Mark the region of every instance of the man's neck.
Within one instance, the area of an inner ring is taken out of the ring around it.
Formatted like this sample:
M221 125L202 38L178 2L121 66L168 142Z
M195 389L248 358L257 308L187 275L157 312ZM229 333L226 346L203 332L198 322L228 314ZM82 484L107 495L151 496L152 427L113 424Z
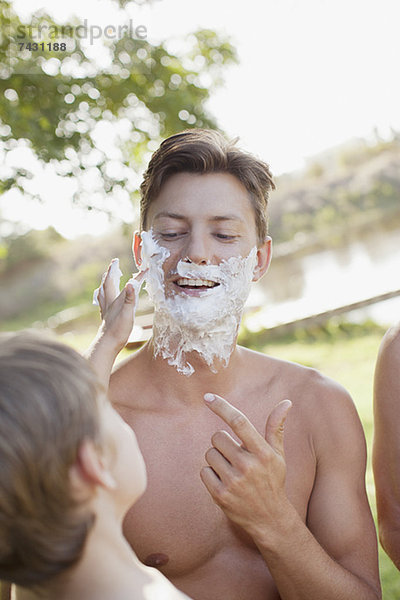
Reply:
M203 404L203 395L209 392L229 396L231 390L237 388L237 383L242 377L244 359L243 355L244 349L236 345L230 357L228 365L215 364L216 373L212 371L208 365L195 353L191 353L189 359L194 368L194 372L189 376L179 373L174 366L169 365L167 361L160 356L154 356L152 341L151 339L142 350L142 358L152 374L152 380L154 384L165 398L171 398L180 403L189 404Z

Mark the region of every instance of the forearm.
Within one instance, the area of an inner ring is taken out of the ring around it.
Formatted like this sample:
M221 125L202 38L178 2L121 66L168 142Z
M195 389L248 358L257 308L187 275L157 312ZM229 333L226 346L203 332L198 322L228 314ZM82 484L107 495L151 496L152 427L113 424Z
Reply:
M269 569L277 587L282 600L347 600L378 600L381 596L378 582L374 585L367 582L345 568L330 557L320 545L306 526L301 520L296 511L292 509L284 527L274 539L267 533L259 532L258 536L253 537Z
M110 290L109 271L104 282L104 295L102 310L103 321L94 340L85 354L95 370L101 383L108 389L111 372L116 357L126 344L133 327L136 298L139 293L140 283L143 279L143 272L139 273L139 276L129 282L116 299Z
M379 536L381 544L386 553L390 558L398 569L400 570L400 528L395 527L394 528L392 524L379 521Z
M104 387L108 389L111 372L116 358L122 348L118 346L116 346L115 341L105 334L101 326L95 338L84 355L89 361L96 372L98 378Z

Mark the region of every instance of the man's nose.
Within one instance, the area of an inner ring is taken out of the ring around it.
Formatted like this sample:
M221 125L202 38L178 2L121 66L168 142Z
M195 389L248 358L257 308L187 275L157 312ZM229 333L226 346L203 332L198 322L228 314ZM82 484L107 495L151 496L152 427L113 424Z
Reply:
M192 235L189 240L184 250L183 260L187 262L192 262L198 264L207 264L209 260L209 252L206 241L203 236L198 235L196 236Z

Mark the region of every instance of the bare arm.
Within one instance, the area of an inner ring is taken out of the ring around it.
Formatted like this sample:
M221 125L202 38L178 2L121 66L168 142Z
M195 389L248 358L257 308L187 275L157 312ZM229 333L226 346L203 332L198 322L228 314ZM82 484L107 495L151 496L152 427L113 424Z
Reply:
M378 571L376 535L365 491L364 477L365 469L365 446L361 425L356 414L347 397L339 405L346 408L339 414L327 414L324 419L317 419L320 430L317 442L317 471L313 490L309 505L307 526L287 499L284 482L286 469L283 448L283 428L289 401L280 402L272 412L267 422L265 440L244 416L219 397L209 405L211 409L223 418L244 444L239 445L232 439L230 443L225 434L213 436L213 447L206 456L209 466L202 470L203 481L216 502L224 511L228 517L243 527L254 539L273 577L282 600L376 600L381 598Z
M389 330L382 341L375 370L374 393L374 429L373 466L376 490L380 542L396 566L400 570L400 325Z

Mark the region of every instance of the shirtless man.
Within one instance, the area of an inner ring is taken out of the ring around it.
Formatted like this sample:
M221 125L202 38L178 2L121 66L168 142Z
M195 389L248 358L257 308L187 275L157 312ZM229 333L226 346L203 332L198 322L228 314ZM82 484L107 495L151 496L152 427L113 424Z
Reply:
M376 491L379 533L381 544L396 566L400 570L400 436L400 324L389 329L385 336L381 345L376 366L374 388L374 431L373 464Z
M152 339L139 351L118 366L111 378L110 395L116 409L135 431L148 468L148 487L142 499L129 511L123 532L144 564L155 566L185 593L196 600L378 600L381 596L378 572L376 535L365 491L366 448L361 424L349 395L342 387L313 370L235 345L242 299L235 283L242 276L245 292L249 268L254 282L266 272L271 258L271 241L266 232L266 204L273 182L267 165L229 143L215 131L189 130L166 139L150 161L141 189L141 232L147 243L151 234L159 253L147 252L145 267L163 272L165 289L152 288L156 306ZM109 356L111 362L126 340L130 325L122 327L119 340L103 333L92 348L92 358ZM200 306L212 297L218 308L209 323ZM140 265L143 252L139 236L135 243L136 262ZM226 331L232 336L228 354L227 349ZM220 300L224 292L228 315Z

